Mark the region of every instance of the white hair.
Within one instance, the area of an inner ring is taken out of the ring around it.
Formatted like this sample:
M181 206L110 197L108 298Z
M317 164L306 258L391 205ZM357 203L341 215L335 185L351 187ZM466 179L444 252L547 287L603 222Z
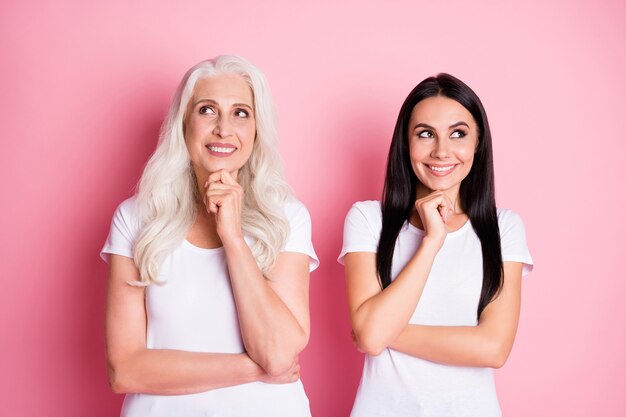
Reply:
M289 225L283 210L283 204L291 192L283 177L283 166L278 151L274 106L265 77L253 64L238 56L223 55L201 62L190 69L180 82L161 130L157 147L147 164L138 185L138 204L141 228L134 249L134 259L140 273L140 281L136 285L147 285L157 282L158 270L164 258L183 241L196 216L197 188L196 181L185 142L183 124L188 103L191 100L197 80L221 74L234 74L242 76L249 83L254 99L254 110L256 122L256 135L251 156L239 171L237 179L244 191L242 214L242 230L253 242L251 248L260 269L266 277L289 233Z

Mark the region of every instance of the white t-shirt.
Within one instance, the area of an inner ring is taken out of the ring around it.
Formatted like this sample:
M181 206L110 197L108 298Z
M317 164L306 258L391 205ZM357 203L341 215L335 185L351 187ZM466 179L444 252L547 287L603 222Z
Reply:
M241 353L245 351L242 341L231 287L223 248L209 249L199 248L185 240L164 260L157 277L164 284L152 284L146 288L147 336L147 347L153 349L174 349L199 352L232 353ZM130 394L126 396L121 417L163 417L184 416L243 417L248 416L271 417L310 417L309 403L300 380L289 384L270 384L254 382L188 395L164 395ZM121 203L114 215L109 236L101 253L103 259L108 261L108 254L115 254L133 258L133 244L139 233L136 196ZM309 213L302 203L294 199L284 204L284 210L291 227L290 235L282 251L304 253L310 257L310 271L314 270L319 263L311 241L311 223Z
M378 356L366 355L361 381L352 411L351 417L409 417L421 416L488 417L501 415L491 368L451 366L434 363L387 348ZM425 287L409 324L449 326L472 326L477 324L477 309L483 281L481 244L469 221L458 230L448 234L442 247L435 259ZM365 201L354 204L347 215L344 227L344 244L338 260L341 264L347 252L376 252L382 227L381 204L377 201ZM523 262L523 276L531 271L533 263L527 247L523 222L517 214L509 210L497 210L501 239L503 261ZM423 238L423 231L406 222L402 228L397 239L392 263L391 278L395 279L415 253Z

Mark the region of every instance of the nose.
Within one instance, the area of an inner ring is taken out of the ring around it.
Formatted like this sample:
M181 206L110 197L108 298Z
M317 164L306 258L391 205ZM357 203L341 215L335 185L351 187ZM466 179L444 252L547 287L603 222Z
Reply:
M449 154L448 141L444 138L438 138L435 143L433 149L431 153L432 158L445 159Z
M217 120L213 130L213 134L220 137L226 137L230 135L231 135L231 126L229 121L227 117L223 116L220 116Z

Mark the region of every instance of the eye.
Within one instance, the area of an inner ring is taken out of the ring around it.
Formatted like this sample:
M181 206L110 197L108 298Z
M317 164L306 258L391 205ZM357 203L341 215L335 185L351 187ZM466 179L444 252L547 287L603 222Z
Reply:
M239 118L248 118L249 114L248 111L247 111L243 109L238 109L236 110L235 111L235 116Z
M209 106L202 106L201 108L200 106L199 113L202 114L206 114L210 115L215 114L215 112L213 108Z
M466 136L467 134L465 131L461 130L456 130L454 131L453 131L450 137L453 138L462 138Z
M433 132L432 132L428 130L424 130L419 132L418 132L417 136L420 138L432 138L434 137Z

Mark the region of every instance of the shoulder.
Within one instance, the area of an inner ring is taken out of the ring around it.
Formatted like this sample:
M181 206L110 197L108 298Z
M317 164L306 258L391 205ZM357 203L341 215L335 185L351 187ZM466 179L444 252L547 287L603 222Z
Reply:
M132 242L134 242L135 238L139 235L141 227L141 223L138 197L135 195L120 203L114 213L112 223L112 228L123 235L127 239Z
M139 209L138 200L136 194L120 203L117 208L114 215L114 221L122 221L130 228L136 228L139 223Z
M382 222L381 202L377 200L368 200L364 201L360 201L353 204L348 214L349 215L352 213L358 213L362 215L368 219L375 222L378 221Z
M312 271L319 265L319 261L312 244L312 236L311 217L305 205L294 197L289 197L284 203L283 207L285 215L289 224L289 234L282 251L287 252L296 252L305 254L309 256L309 270Z
M377 239L382 229L382 218L381 205L380 201L372 200L355 202L347 213L344 225L344 234L349 231L355 232L359 231L363 232L368 231L371 235Z
M369 200L354 203L348 212L345 221L344 226L343 245L342 250L338 258L338 262L342 264L345 254L352 252L368 252L375 253L377 249L379 239L382 228L382 220L381 205L379 201Z
M133 217L138 217L138 200L137 195L133 195L119 204L116 210L128 216Z
M498 225L501 231L519 228L524 229L524 224L522 219L520 215L514 211L510 209L498 208L497 212L498 218Z
M299 200L295 197L291 196L284 201L283 206L283 211L288 221L291 223L302 221L306 221L310 222L310 215L308 210L304 204Z
M498 209L498 220L500 233L502 256L503 261L511 261L523 263L522 275L527 275L533 268L533 260L529 250L526 238L526 232L524 224L520 215L511 210L505 209Z
M137 198L134 196L120 203L114 213L108 238L101 252L101 257L107 262L109 254L117 254L132 258L133 256L133 245L139 233L140 227L140 219L138 213L138 207Z

